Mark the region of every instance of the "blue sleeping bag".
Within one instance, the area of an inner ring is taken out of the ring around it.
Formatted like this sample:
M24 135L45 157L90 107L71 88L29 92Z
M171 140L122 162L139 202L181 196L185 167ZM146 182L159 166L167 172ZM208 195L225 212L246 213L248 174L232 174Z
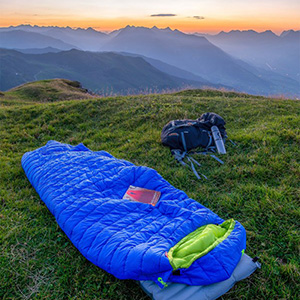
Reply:
M22 159L22 165L29 180L56 219L59 225L79 251L91 262L120 279L152 280L162 287L167 285L167 281L194 285L206 285L225 280L230 277L244 252L246 245L246 233L241 224L233 219L225 221L214 213L189 197L182 191L175 188L165 180L153 169L136 165L124 160L117 159L105 151L91 151L82 144L75 146L49 141L45 146L31 152L25 153ZM143 203L122 199L130 185L160 191L161 197L155 206Z

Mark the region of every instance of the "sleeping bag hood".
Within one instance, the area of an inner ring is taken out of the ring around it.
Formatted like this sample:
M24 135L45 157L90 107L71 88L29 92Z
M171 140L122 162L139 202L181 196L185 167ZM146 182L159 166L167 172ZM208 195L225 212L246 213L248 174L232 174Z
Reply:
M22 165L29 180L60 226L78 250L91 262L120 279L153 280L163 288L169 281L191 285L206 285L225 280L230 277L244 252L246 245L246 232L240 223L231 219L225 221L208 209L189 197L182 191L175 188L154 170L143 166L137 166L127 161L115 158L105 151L91 151L82 144L75 146L49 141L45 146L31 152L25 153L22 159ZM162 194L156 206L122 199L129 185L158 191Z

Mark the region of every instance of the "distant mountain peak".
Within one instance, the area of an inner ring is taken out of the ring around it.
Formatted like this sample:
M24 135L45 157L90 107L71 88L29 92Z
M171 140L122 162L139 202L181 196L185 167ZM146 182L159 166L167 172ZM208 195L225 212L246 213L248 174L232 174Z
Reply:
M250 29L251 30L232 30L228 32L222 31L215 35L218 36L230 36L243 37L241 36L248 37L246 36L250 37L259 36L278 37L274 32L270 30L266 30L262 32L258 32L254 30Z
M151 27L139 26L127 25L127 26L118 30L117 30L113 32L124 31L134 31L132 30L141 31L145 31L152 32L150 31L159 32L171 32L169 33L176 32L181 32L177 29L173 30L169 27L163 28L159 28L156 26Z
M244 34L245 33L255 34L259 33L254 30L250 29L251 30L232 30L229 32L228 32L229 34L232 33Z
M139 34L137 33L144 34L153 34L161 32L171 32L173 31L169 28L164 29L160 29L155 26L152 27L152 28L141 26L137 26L127 25L126 27L122 28L111 33L112 37L114 35L133 34Z
M261 34L271 36L277 36L273 31L269 30L265 30L264 32L261 32Z
M125 27L120 29L120 31L124 31L125 30L127 31L132 30L130 31L137 30L149 30L151 29L146 27L140 26L128 25Z
M10 28L26 27L31 27L29 28L34 27L38 27L40 26L36 25L33 26L29 24L19 24L21 25L14 26L10 26Z
M155 26L154 25L151 29L156 31L165 32L170 32L170 33L174 31L169 27L163 28L159 28Z
M289 36L294 35L300 34L300 30L296 30L296 31L292 29L284 31L280 34L280 36L281 38Z

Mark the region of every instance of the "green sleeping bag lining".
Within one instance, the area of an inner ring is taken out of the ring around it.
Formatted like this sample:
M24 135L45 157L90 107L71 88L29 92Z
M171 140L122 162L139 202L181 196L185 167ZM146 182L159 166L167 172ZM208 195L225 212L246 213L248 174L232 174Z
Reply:
M202 226L197 229L186 236L181 240L174 246L169 250L168 255L169 260L174 270L181 268L189 268L192 263L196 260L205 255L213 249L228 237L234 228L236 222L232 219L224 221L221 225L210 224Z

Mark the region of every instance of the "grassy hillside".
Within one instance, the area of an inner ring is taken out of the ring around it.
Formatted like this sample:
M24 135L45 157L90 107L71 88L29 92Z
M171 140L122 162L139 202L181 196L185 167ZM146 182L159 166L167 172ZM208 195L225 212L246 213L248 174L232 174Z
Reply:
M65 79L53 79L51 80L45 80L27 83L12 89L6 92L1 92L0 99L0 105L27 104L31 104L34 102L54 102L58 101L74 99L78 100L83 99L89 99L94 97L88 90L82 87L78 81L72 81Z
M51 139L76 145L81 142L93 150L105 149L117 157L154 168L173 185L226 219L232 217L241 222L247 230L247 253L252 256L259 256L263 267L249 278L237 284L223 299L297 299L299 283L299 204L297 200L297 177L299 173L299 101L277 100L232 94L195 91L172 95L154 95L93 99L44 103L4 105L0 106L0 279L0 299L148 299L133 280L120 281L90 263L78 252L58 226L53 217L30 184L21 167L21 158L24 153L42 146ZM191 171L178 165L171 156L169 150L160 144L160 133L164 123L177 118L196 118L206 111L216 112L226 119L229 136L237 143L237 147L228 145L228 154L222 158L226 164L220 165L214 160L207 157L198 157L203 164L202 171L209 177L208 181L198 181Z

